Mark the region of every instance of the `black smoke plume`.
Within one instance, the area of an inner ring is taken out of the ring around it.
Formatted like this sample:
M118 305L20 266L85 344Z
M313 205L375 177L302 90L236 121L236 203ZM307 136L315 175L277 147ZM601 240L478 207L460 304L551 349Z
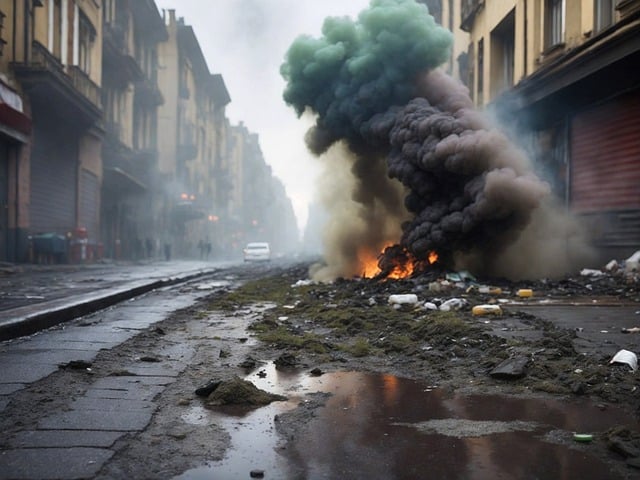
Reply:
M283 97L299 114L316 114L316 124L306 135L310 151L330 158L341 157L347 167L337 168L335 160L327 161L328 204L338 219L327 227L326 266L317 272L317 278L324 279L360 274L363 249L370 258L389 244L398 243L420 262L435 250L446 267L468 267L479 273L503 274L518 277L551 273L540 266L546 264L558 268L557 253L546 251L540 241L520 241L535 216L538 235L548 223L546 213L533 215L539 210L549 210L550 187L535 175L527 156L475 109L464 86L436 68L450 58L451 33L436 23L425 6L412 0L372 0L368 9L360 13L356 23L347 18L327 18L320 38L300 37L291 45L281 72L288 83ZM500 258L515 244L519 244L529 263L510 260L517 269L501 268ZM351 179L348 198L344 194L344 180L338 176L348 174ZM331 185L341 185L342 191L331 190Z

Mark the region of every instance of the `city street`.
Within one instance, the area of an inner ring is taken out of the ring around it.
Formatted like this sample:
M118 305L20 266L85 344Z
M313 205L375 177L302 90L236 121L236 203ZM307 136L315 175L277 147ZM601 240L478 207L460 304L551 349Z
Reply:
M572 280L574 294L560 298L551 294L556 284L536 285L537 300L514 300L503 285L503 315L473 317L467 308L443 316L410 306L395 309L386 301L390 295L412 291L433 303L463 297L470 305L488 298L462 287L435 294L423 289L429 279L378 282L353 279L325 285L307 284L307 265L282 262L249 264L207 264L203 262L54 269L4 274L2 283L16 298L33 296L50 279L70 276L54 288L56 300L36 298L29 314L94 301L114 290L132 292L144 282L146 291L89 314L66 321L33 335L6 340L0 344L1 479L141 478L232 479L260 475L264 478L413 478L428 470L438 478L465 478L465 471L486 471L494 478L534 478L512 472L530 468L539 478L560 478L558 463L584 478L634 478L633 452L637 445L637 375L624 366L608 366L608 361L619 348L640 351L636 335L620 331L639 322L640 308L632 289L616 296L603 294L615 280L604 278L590 299L585 298L577 280ZM196 391L206 385L238 376L263 390L288 398L259 408L239 405L214 406ZM528 369L510 379L488 375L497 364L508 358L528 358ZM4 323L27 307L23 303L2 311ZM583 445L571 440L575 432L591 433L594 441ZM511 455L492 456L490 452L506 448L507 441ZM441 462L457 451L456 462ZM620 438L622 424L632 430Z

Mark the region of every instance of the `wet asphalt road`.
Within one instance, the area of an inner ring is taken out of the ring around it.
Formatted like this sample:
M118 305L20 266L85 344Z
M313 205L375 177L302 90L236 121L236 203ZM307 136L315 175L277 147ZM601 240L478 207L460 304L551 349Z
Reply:
M216 278L233 277L234 270L252 271L252 266L195 262L172 262L149 265L97 266L62 272L63 268L34 272L22 271L6 274L1 281L5 295L19 300L20 306L4 304L1 314L3 322L15 321L28 310L33 312L60 309L65 304L90 303L99 296L147 285L147 292L110 307L32 335L6 340L0 344L0 410L4 427L11 426L12 433L0 439L0 479L51 479L92 478L115 453L114 445L121 438L145 430L158 406L156 398L188 365L190 349L186 346L160 354L161 362L144 363L138 358L123 358L117 370L128 374L96 378L85 391L71 385L57 385L54 373L71 368L91 373L91 364L101 352L113 349L171 316L173 312L192 305L199 299L210 294ZM19 407L26 402L35 402L31 418ZM45 391L67 392L64 397L42 395ZM257 276L268 268L255 266ZM76 394L68 397L69 388Z
M210 278L222 278L235 269L231 265L200 262L172 262L145 265L93 266L78 269L46 268L4 274L0 279L3 293L0 297L0 325L44 311L53 311L66 305L88 303L117 291L146 287L146 293L85 318L63 324L38 334L0 343L0 410L4 421L26 426L0 440L0 479L93 478L115 453L117 442L127 436L145 430L158 406L155 400L166 387L174 382L189 363L188 348L166 353L166 362L144 364L132 358L123 358L119 370L132 374L98 378L86 389L69 398L53 399L50 408L31 421L12 417L12 403L27 400L31 391L46 388L48 378L69 362L92 362L101 351L113 349L170 316L175 311L188 306L211 292L206 288L198 288L198 282L206 283ZM517 307L575 330L586 351L604 340L613 352L621 347L640 352L640 334L622 334L620 329L640 325L640 306L635 304L615 305L604 304L546 305L533 301ZM195 282L191 287L171 288L178 283L184 285L190 280ZM256 266L256 276L264 273L266 268Z

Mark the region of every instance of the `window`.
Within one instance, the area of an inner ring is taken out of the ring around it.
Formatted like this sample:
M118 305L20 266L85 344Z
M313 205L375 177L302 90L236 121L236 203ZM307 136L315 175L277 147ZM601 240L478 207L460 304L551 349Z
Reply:
M89 74L91 71L91 52L94 41L95 40L96 32L93 26L84 13L80 12L79 25L79 50L78 65L85 73Z
M54 0L53 5L53 22L51 26L53 30L53 39L52 52L58 59L62 60L62 19L61 4L61 0Z
M105 23L110 24L115 22L116 14L116 9L115 0L103 0L103 19Z
M506 89L514 86L514 67L515 55L514 51L515 39L515 9L513 9L496 27L491 33L490 39L491 43L491 64L490 68L491 76L491 81L490 85L492 98L496 96Z
M484 39L480 39L478 43L477 80L477 105L479 106L483 105L484 75Z
M594 25L594 31L598 32L613 24L615 19L615 8L618 0L595 0L594 5L595 10L594 15L595 24Z
M3 56L4 46L5 46L7 42L1 37L3 36L4 24L6 16L1 10L0 13L0 56Z
M545 19L546 49L550 48L560 44L564 43L564 30L565 8L565 0L546 0L545 7Z

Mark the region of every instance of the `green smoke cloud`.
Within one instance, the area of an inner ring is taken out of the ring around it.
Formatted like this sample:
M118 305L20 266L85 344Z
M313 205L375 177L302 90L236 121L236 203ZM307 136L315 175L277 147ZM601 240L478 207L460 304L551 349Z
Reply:
M295 109L299 116L308 109L318 114L316 128L308 142L322 145L312 147L318 154L340 138L358 142L367 132L369 120L377 113L383 113L393 106L404 105L415 96L415 74L433 69L448 60L452 41L452 33L437 24L424 5L411 0L372 0L368 9L361 12L356 22L346 17L329 17L324 22L321 37L301 36L294 41L287 53L280 71L287 83L283 99Z

